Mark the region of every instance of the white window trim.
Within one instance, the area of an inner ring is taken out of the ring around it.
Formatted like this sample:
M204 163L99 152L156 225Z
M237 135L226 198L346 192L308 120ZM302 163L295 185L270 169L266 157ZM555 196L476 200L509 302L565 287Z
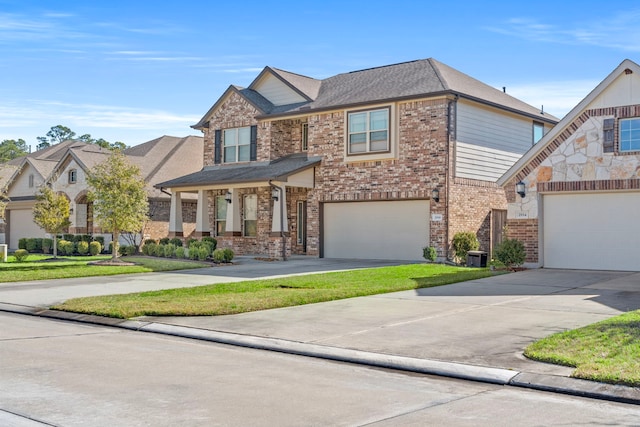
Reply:
M390 159L396 158L397 154L398 129L396 119L396 104L380 104L378 105L372 105L366 108L344 111L344 133L343 137L344 157L344 162L353 162L370 161ZM381 152L377 151L373 152L355 153L349 153L349 133L348 128L349 122L348 118L350 113L380 110L382 109L388 109L389 113L388 136L389 140L388 147L388 151Z
M245 194L243 197L243 217L242 226L243 230L242 233L243 237L249 237L253 238L257 237L257 225L258 217L257 219L258 201L257 194ZM255 199L256 207L256 219L247 219L246 215L247 211L246 212L247 200L247 199L251 198ZM256 221L256 235L252 236L247 234L247 229L246 225L247 221Z
M71 184L77 183L77 178L78 180L77 173L77 169L72 169L68 171L68 182Z
M218 195L216 196L215 197L215 205L214 228L214 234L217 236L221 236L224 234L218 234L218 224L224 222L225 226L225 229L223 233L226 232L226 216L222 219L218 218L218 210L219 204L229 205L228 204L224 195ZM228 210L228 206L226 206L227 208Z
M242 163L250 161L251 139L251 126L245 126L241 127L222 129L221 151L222 163ZM239 144L240 129L248 129L249 133L249 139L247 144ZM226 132L231 130L235 130L235 144L227 146L226 141ZM235 146L235 161L227 161L226 154L226 148ZM246 146L249 150L249 158L246 160L240 160L240 146Z
M636 121L640 122L640 117L629 117L627 118L622 118L618 119L618 145L617 143L618 148L618 152L623 153L632 153L640 151L640 148L630 149L623 149L622 146L623 139L622 138L622 123L629 121ZM640 133L640 131L637 132Z

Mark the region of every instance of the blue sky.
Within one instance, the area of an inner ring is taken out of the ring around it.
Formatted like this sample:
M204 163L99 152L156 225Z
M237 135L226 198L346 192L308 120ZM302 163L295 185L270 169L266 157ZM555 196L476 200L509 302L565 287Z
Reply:
M499 89L506 86L509 93L560 117L565 114L625 58L640 62L640 5L625 1L596 2L587 0L576 2L459 1L441 2L408 0L380 1L214 1L149 1L145 0L65 1L0 0L0 140L22 138L35 147L37 136L44 136L52 126L62 124L81 134L134 145L165 135L200 134L189 126L196 123L231 83L246 87L266 65L321 79L343 72L432 57Z

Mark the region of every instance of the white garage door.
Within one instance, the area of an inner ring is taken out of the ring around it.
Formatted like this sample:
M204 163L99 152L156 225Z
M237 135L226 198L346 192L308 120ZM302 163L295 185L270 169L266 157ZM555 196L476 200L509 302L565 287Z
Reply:
M331 203L324 203L323 230L323 256L329 258L385 259L408 260L422 260L422 247L427 246L429 241L429 202L425 200L407 201L361 202Z
M18 249L18 243L20 238L44 237L45 233L40 227L33 222L32 209L13 209L8 211L9 235L9 248L13 250Z
M640 247L640 193L592 193L585 194L545 195L543 199L543 234L544 266L550 268L590 269L595 270L617 270L636 271L640 270L640 257L638 251Z

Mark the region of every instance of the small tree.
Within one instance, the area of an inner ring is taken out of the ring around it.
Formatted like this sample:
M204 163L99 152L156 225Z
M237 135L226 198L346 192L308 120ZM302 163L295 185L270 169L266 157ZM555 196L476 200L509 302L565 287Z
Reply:
M455 255L456 259L460 262L464 262L466 258L469 251L473 251L478 250L479 246L479 242L475 233L471 232L459 232L454 235L452 241L452 245Z
M70 216L70 207L69 200L62 194L55 193L47 184L40 187L36 197L36 203L33 209L34 222L47 232L53 236L53 257L57 259L57 235L70 225L69 214Z
M140 230L147 219L148 205L147 195L144 181L137 166L131 164L120 151L114 151L107 160L95 167L92 173L88 173L87 180L90 187L89 198L93 203L95 218L102 228L113 234L112 260L116 260L118 256L118 241L121 232L134 232Z

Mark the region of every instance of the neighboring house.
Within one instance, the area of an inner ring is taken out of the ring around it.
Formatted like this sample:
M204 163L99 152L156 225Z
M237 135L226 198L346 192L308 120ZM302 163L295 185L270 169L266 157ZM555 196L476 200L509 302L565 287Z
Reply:
M32 209L35 203L35 196L40 186L48 182L55 191L65 194L70 202L70 215L71 225L68 232L72 234L86 234L103 235L107 244L111 239L111 234L104 234L93 219L92 204L87 200L88 186L86 180L87 172L106 159L111 152L98 146L77 141L66 141L23 157L9 181L9 194L10 201L7 207L5 238L11 249L17 249L20 237L44 237L45 233L33 220ZM155 188L153 184L178 176L202 169L203 138L195 136L183 138L164 136L123 151L129 160L140 167L141 174L147 184L150 220L145 227L144 233L145 237L157 239L168 235L168 226L170 197ZM185 198L182 208L188 232L192 232L195 227L195 200ZM4 169L0 168L1 175Z
M626 59L531 149L497 182L505 188L508 201L508 236L524 241L527 252L527 261L533 265L555 268L640 271L638 251L640 239L640 223L637 219L640 209L640 66ZM520 184L522 197L515 192L516 184Z
M246 89L231 85L194 127L204 132L204 168L198 172L158 184L158 188L172 192L170 235L184 235L178 202L188 194L198 195L196 235L216 235L220 247L229 247L241 254L257 254L279 258L293 253L325 257L404 259L422 259L422 247L435 246L441 259L452 256L448 246L457 231L472 231L478 234L483 249L488 250L499 239L506 212L505 191L494 182L558 120L535 108L431 58L347 73L319 80L267 66Z

